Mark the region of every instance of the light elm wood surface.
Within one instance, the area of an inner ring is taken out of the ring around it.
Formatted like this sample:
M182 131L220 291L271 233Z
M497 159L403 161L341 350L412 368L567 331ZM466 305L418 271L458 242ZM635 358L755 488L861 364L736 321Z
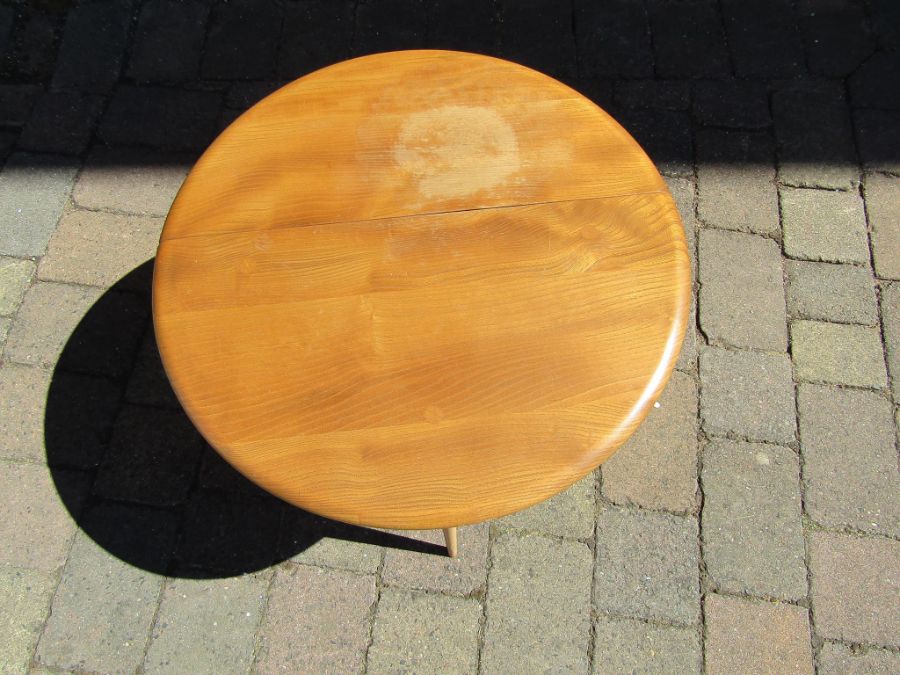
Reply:
M448 528L504 515L554 495L600 464L633 432L665 384L680 347L688 311L690 276L682 226L664 183L643 151L613 119L579 94L542 74L501 60L457 52L415 51L375 55L345 62L304 77L263 100L229 127L201 158L176 199L163 231L154 275L154 320L163 363L186 412L214 447L243 474L292 504L346 522L388 528Z

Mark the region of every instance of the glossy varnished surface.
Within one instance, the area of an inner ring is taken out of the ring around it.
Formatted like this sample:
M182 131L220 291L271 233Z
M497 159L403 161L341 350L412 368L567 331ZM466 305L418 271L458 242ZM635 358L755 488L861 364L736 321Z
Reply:
M689 270L680 221L660 177L638 146L612 119L578 94L541 74L497 59L456 53L423 51L386 54L345 62L296 81L251 109L217 140L191 173L167 220L156 263L153 312L164 365L186 410L200 430L233 465L262 486L300 507L347 522L395 528L438 528L480 521L520 509L562 490L608 457L638 424L664 384L680 346L688 306Z

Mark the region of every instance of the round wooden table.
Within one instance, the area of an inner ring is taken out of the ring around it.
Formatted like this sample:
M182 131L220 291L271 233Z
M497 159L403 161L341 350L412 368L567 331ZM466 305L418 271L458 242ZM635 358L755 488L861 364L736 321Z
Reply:
M576 91L536 71L495 58L449 51L404 51L357 58L325 68L291 83L257 104L223 132L193 168L171 209L159 245L153 285L153 315L162 361L185 411L209 442L243 475L291 504L343 522L383 528L445 529L455 550L455 527L510 514L558 493L602 463L629 437L654 403L671 373L688 318L690 273L682 225L664 182L637 143L610 116Z

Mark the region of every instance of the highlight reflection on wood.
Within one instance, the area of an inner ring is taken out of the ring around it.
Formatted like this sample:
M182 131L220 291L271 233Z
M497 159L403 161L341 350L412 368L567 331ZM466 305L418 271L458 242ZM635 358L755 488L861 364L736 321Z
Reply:
M172 207L159 247L154 280L154 319L164 366L187 413L213 446L247 477L293 504L341 521L387 528L447 528L504 515L554 495L600 464L633 432L665 384L680 346L687 314L690 277L681 223L663 182L641 149L609 116L574 91L534 71L493 58L452 52L416 51L376 55L341 63L298 80L256 105L223 133L199 161Z

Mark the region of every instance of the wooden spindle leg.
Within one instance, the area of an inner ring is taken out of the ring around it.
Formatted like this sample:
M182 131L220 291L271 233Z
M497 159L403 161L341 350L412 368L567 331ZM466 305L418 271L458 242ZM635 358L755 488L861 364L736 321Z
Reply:
M452 527L450 528L444 528L443 532L448 553L451 558L456 558L458 553L457 538L457 527Z

